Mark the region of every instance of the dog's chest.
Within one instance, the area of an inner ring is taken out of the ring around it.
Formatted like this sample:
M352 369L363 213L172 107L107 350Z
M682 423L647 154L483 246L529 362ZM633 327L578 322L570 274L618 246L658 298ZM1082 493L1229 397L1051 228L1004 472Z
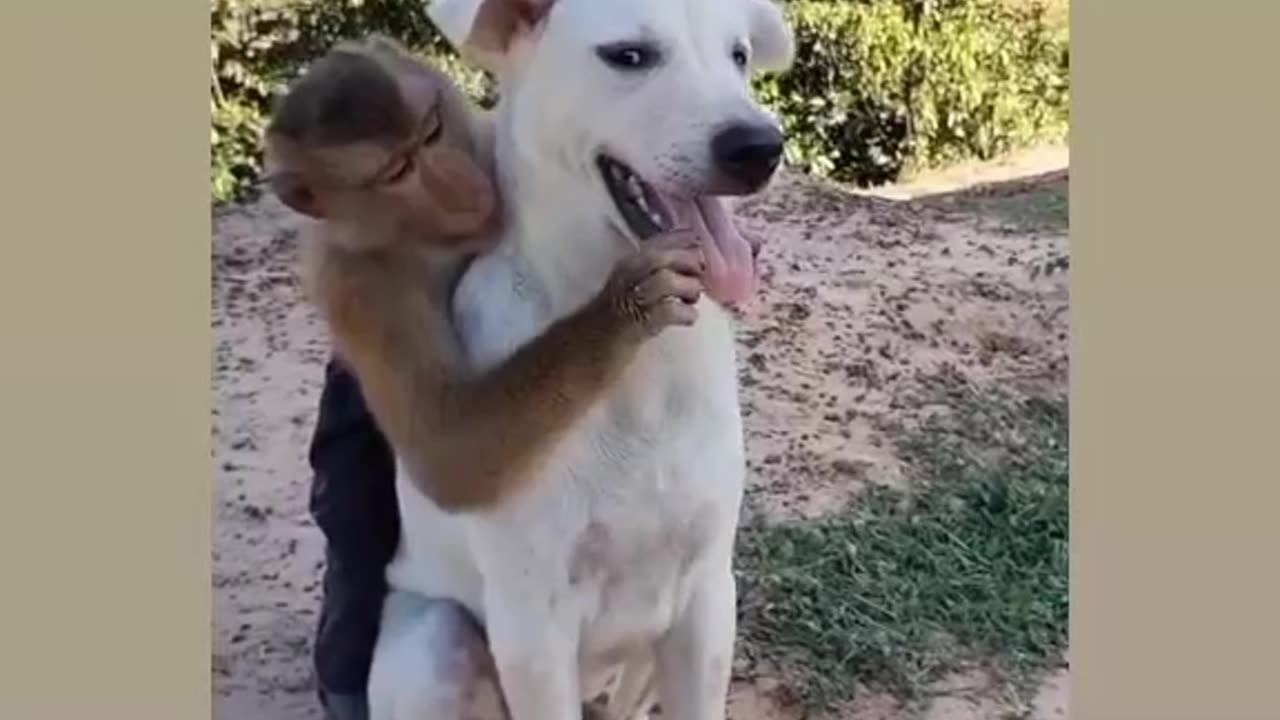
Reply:
M545 476L521 499L492 516L477 536L486 582L513 583L509 591L525 598L548 593L570 600L582 619L584 654L599 658L651 639L666 628L687 595L690 582L710 562L721 565L731 546L742 492L744 464L731 326L723 311L706 300L695 328L671 328L645 345L623 378L581 422L553 454ZM497 277L481 301L456 308L474 361L482 368L493 365L552 321L535 299L502 289L520 285Z

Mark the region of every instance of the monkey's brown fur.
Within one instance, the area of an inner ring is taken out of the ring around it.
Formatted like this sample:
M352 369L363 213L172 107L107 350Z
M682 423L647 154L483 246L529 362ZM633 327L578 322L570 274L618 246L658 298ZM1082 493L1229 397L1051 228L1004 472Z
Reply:
M467 372L448 310L454 283L473 253L497 238L498 198L491 176L490 141L485 121L441 73L417 62L389 41L377 37L360 45L341 45L316 63L291 89L276 109L266 137L271 188L289 207L321 220L315 237L304 243L302 273L305 290L327 321L339 356L354 370L375 420L405 463L419 489L447 510L475 509L496 503L536 474L533 465L620 374L643 341L667 326L694 322L700 259L687 234L652 243L618 266L602 291L579 311L558 322L488 374Z

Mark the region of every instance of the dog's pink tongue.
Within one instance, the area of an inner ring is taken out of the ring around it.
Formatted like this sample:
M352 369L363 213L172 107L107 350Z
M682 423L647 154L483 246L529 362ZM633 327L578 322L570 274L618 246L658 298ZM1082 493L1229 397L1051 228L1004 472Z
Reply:
M749 299L756 289L756 269L751 245L735 228L720 199L713 197L696 198L693 226L700 241L706 266L704 281L708 294L717 301L728 304L742 303Z

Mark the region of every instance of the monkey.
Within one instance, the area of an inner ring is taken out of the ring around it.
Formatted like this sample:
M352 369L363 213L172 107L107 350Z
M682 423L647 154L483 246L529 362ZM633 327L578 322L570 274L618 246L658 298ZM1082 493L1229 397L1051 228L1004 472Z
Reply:
M300 275L304 292L328 325L336 354L352 368L374 419L407 468L416 487L447 512L491 508L529 482L535 465L621 374L644 342L670 327L693 325L702 291L702 260L691 231L677 230L649 241L616 265L604 287L575 312L558 321L491 371L469 371L450 313L452 291L471 259L498 241L503 211L493 175L492 136L487 117L440 71L416 59L394 41L376 36L335 46L292 83L274 107L264 137L269 189L288 207L319 222L302 244Z

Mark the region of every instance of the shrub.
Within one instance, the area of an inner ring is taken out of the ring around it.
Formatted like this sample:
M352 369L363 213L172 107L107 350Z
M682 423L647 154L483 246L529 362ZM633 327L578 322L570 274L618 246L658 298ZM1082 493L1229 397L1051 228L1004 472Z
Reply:
M864 186L893 181L905 172L970 159L987 159L1032 143L1065 139L1069 115L1069 51L1066 0L791 0L786 9L797 39L797 62L787 74L763 78L757 86L762 98L779 113L789 137L788 160L808 172Z
M805 171L865 186L893 181L905 171L973 158L985 159L1035 142L1065 138L1069 111L1066 0L788 0L786 10L797 36L797 62L789 73L763 78L756 84L762 99L777 111L788 132L788 160ZM218 202L240 197L254 184L260 165L260 134L274 93L307 63L339 41L378 32L389 34L445 69L477 100L492 101L492 86L484 75L463 65L426 19L421 0L211 0L211 193Z

